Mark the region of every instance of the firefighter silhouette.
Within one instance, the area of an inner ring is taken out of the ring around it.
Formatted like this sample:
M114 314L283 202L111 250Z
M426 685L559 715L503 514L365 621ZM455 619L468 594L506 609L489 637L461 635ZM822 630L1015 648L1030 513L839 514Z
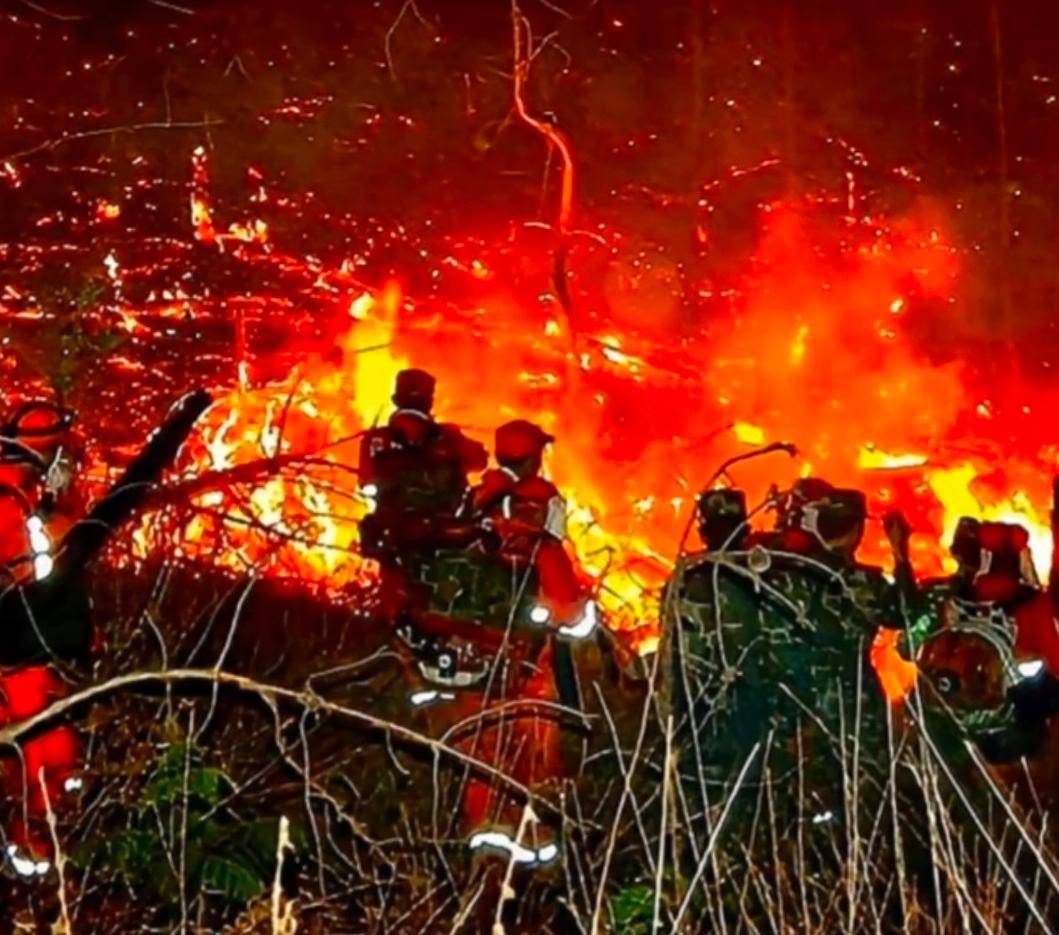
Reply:
M54 571L53 540L72 523L74 493L71 487L76 464L71 412L46 401L31 401L17 408L0 430L0 564L5 570L4 591L19 587L25 582L43 582ZM50 864L50 842L42 823L45 812L45 795L57 808L69 786L77 785L76 771L81 747L72 728L60 724L35 735L22 745L22 759L8 756L0 760L0 784L14 812L7 823L6 858L18 874L29 877L46 873ZM0 677L0 726L26 719L66 693L66 684L49 662L83 661L90 649L91 631L87 593L71 591L60 614L49 614L33 621L46 635L48 653L17 639L10 618Z
M1046 739L1046 721L1059 707L1059 628L1056 586L1058 574L1054 555L1047 590L1041 586L1031 558L1028 531L1018 523L984 522L964 516L959 522L950 548L958 568L950 577L928 580L914 587L914 617L902 650L915 661L935 700L962 723L989 760L1003 762L1034 754ZM1054 506L1052 522L1053 540L1059 533Z
M865 498L859 491L836 487L821 478L800 478L789 490L771 495L777 523L768 531L748 531L745 499L739 490L705 491L698 500L698 526L706 548L681 560L666 589L661 610L671 630L672 692L679 744L688 772L711 788L731 782L757 745L759 756L748 775L743 804L751 815L764 776L770 772L780 798L789 794L779 788L804 766L809 807L823 827L843 812L833 744L853 722L853 711L859 711L860 742L866 750L884 740L885 707L870 670L868 651L878 626L899 628L904 624L896 591L879 570L855 560L867 516ZM689 796L702 794L699 780L689 786Z
M413 703L429 707L425 715L436 732L457 728L450 740L462 749L531 785L562 776L563 766L555 703L576 707L580 700L569 643L595 632L596 609L565 548L565 505L555 486L541 475L543 452L554 439L533 424L518 419L498 428L495 438L497 467L484 473L479 484L468 491L446 538L434 540L432 554L395 562L411 580L409 598L399 619L398 633L409 654ZM463 788L463 820L471 829L512 819L510 801L480 777L469 776Z
M537 614L547 611L551 620L567 621L579 612L585 593L563 544L566 533L566 505L554 484L540 475L545 447L554 442L554 438L529 421L516 420L499 427L495 437L495 457L499 467L485 473L479 486L473 490L471 508L479 524L497 536L496 553L506 565L516 570L534 568L538 579Z
M396 408L386 424L366 432L361 441L358 469L361 492L372 507L360 522L360 551L364 556L378 561L380 568L380 602L383 615L395 622L406 613L415 597L412 580L423 561L429 558L442 546L462 543L469 530L455 518L468 490L468 474L485 469L488 454L480 443L466 437L456 425L437 422L432 415L435 380L428 372L408 368L397 375L392 399Z
M580 695L570 644L593 635L597 611L565 548L566 505L557 488L541 474L544 450L556 439L525 419L502 424L495 434L496 468L487 472L471 495L471 509L478 525L488 533L481 541L517 584L521 582L533 596L528 613L530 628L539 628L537 638L525 652L531 667L525 678L513 680L509 693L518 699L559 702L570 708L580 708ZM530 786L562 776L564 769L559 726L553 714L539 716L530 711L481 734L477 742L493 760L512 771L516 777ZM475 826L485 821L494 800L487 783L471 781L464 803L467 822Z
M5 631L0 646L0 725L25 720L68 692L69 677L90 658L94 647L91 608L84 572L115 530L142 504L149 488L171 462L211 397L200 391L183 397L109 491L69 527L53 549L47 523L68 506L73 468L69 413L48 403L28 403L6 422L0 442L0 469L5 483L0 489L0 538L6 550L1 558L8 577L0 590L0 617ZM21 742L19 755L0 757L0 786L5 794L5 847L9 865L23 877L40 877L50 870L51 840L45 824L46 801L59 811L65 794L79 789L80 744L72 727L57 722Z
M451 525L468 489L468 474L484 469L488 459L483 445L466 437L456 425L436 422L432 414L435 379L423 370L407 369L397 374L393 398L396 409L385 425L368 431L362 438L359 467L360 488L376 507L363 521L361 533L362 553L386 563L403 563L445 542L447 527Z

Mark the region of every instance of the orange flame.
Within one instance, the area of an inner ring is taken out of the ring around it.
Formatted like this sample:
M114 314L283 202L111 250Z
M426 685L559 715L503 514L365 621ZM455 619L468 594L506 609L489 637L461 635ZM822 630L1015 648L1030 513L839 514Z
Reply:
M902 658L897 646L900 635L899 631L882 628L878 631L870 651L870 660L875 670L884 694L891 703L899 703L909 694L915 685L917 672L916 665Z
M657 597L681 540L696 492L723 459L769 442L793 441L803 455L795 462L774 455L738 465L734 479L759 501L773 482L784 485L809 472L866 490L873 519L897 506L914 527L913 559L921 574L939 574L949 566L944 544L962 513L1022 521L1030 527L1038 561L1048 561L1047 503L1056 450L1031 438L1018 450L1004 449L995 425L995 402L976 389L965 365L926 359L905 327L925 304L957 314L960 253L927 207L901 220L833 218L827 205L808 199L765 205L757 244L737 290L684 282L675 268L627 257L620 233L571 245L570 265L586 284L573 321L562 314L554 297L529 293L524 281L548 282L551 248L514 238L491 249L478 238L456 245L439 265L459 284L433 301L405 297L395 282L375 291L351 280L346 262L334 269L264 250L255 259L310 271L313 283L324 285L347 320L332 349L294 350L300 363L286 384L254 386L250 359L239 387L214 407L184 466L189 475L303 454L314 459L310 468L196 494L197 516L187 531L184 552L235 568L257 565L338 587L364 579L373 569L356 555L356 526L366 507L356 494L356 434L386 417L394 374L405 366L423 367L438 377L438 414L488 442L492 427L515 416L533 418L559 439L546 467L569 501L573 544L582 569L594 579L611 626L636 633L633 641L648 647L657 639ZM192 224L199 241L266 240L264 224L217 235L209 208L204 150L193 155ZM873 520L860 558L888 566L889 546ZM568 221L574 167L565 154L561 226ZM689 292L704 303L693 318L680 310ZM897 665L891 686L905 685L907 674Z

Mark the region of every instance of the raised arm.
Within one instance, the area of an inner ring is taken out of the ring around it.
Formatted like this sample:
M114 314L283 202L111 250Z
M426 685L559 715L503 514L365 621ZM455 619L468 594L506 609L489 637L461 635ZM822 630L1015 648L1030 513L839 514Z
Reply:
M891 510L883 518L883 526L890 544L894 561L894 572L895 586L899 605L898 610L900 619L889 622L892 627L902 627L915 617L921 598L913 566L910 559L909 548L911 529L903 514L897 510Z

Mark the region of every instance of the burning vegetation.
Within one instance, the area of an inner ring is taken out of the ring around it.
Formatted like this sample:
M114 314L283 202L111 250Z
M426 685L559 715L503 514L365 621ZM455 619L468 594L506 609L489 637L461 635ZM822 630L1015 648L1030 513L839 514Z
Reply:
M0 320L7 417L0 446L6 633L0 636L4 864L0 913L19 930L233 932L433 931L582 932L1052 930L1059 887L1050 815L1059 663L1052 296L1050 127L1032 140L1025 127L1056 100L1028 15L983 3L969 26L938 4L897 3L857 39L870 14L765 3L750 11L694 2L476 5L408 0L357 11L310 3L323 27L278 0L247 22L247 4L70 3L13 3L4 15L10 106L0 137Z

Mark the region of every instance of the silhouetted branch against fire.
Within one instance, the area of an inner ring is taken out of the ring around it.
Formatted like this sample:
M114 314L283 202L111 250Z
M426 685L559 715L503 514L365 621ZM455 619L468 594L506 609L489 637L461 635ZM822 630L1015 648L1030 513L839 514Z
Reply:
M53 150L74 141L130 133L135 133L156 130L200 130L221 125L225 121L213 118L196 121L177 121L169 120L132 123L65 133L58 137L25 149L0 156L0 161L12 161L22 159L43 152Z
M151 492L149 499L151 507L184 504L197 495L212 491L230 489L233 485L258 482L277 475L287 468L304 471L315 466L345 473L355 478L358 468L311 454L286 453L282 455L265 457L226 468L203 472L195 477L158 487Z
M567 240L574 211L575 169L571 144L563 132L553 123L533 116L526 102L526 88L532 63L537 53L533 49L532 33L528 19L522 12L516 0L512 0L513 45L514 49L513 94L516 112L522 121L543 136L551 148L559 152L562 164L560 197L556 225L559 240L555 255L553 281L559 302L566 313L570 315L572 303L566 281L566 268Z
M562 163L561 191L557 219L557 229L561 237L569 233L574 207L575 170L571 144L563 133L554 124L532 115L525 100L526 87L535 53L532 47L532 35L528 19L521 11L516 0L512 0L512 13L514 52L513 91L515 107L520 119L543 136L549 144L559 152Z

